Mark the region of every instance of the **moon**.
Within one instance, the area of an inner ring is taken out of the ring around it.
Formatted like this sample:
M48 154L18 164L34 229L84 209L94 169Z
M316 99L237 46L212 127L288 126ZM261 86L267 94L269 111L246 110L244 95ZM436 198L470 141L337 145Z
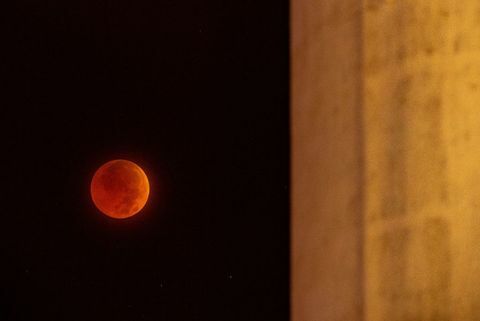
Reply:
M149 196L150 188L148 178L143 169L133 162L127 160L120 159L110 161L101 166L95 173L92 179L90 189L92 200L96 207L103 213L111 218L120 219L124 219L132 216L140 212L147 202Z

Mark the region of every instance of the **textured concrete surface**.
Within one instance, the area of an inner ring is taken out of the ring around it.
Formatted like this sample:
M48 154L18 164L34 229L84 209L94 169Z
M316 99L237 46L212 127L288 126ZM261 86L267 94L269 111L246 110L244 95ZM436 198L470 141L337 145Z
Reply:
M473 0L368 0L363 1L333 0L292 0L292 321L352 320L381 321L446 320L471 321L480 320L480 139L480 2Z
M480 179L480 1L420 0L402 1L367 1L363 14L363 117L365 144L365 272L365 319L373 321L394 320L480 320L480 250L480 213L479 209Z

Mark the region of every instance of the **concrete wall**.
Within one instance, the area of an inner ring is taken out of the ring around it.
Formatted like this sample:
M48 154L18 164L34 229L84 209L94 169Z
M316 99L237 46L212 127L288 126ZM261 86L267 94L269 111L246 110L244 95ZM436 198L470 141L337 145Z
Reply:
M404 0L400 1L368 1L363 11L363 56L365 165L366 180L365 191L365 270L366 320L480 320L480 212L478 208L480 197L480 142L480 1L422 0Z
M362 309L362 201L362 143L360 139L361 76L360 67L360 19L352 13L351 17L343 16L357 1L352 0L292 1L292 4L292 135L292 181L293 187L292 204L293 208L292 227L292 320L297 321L311 320L320 321L360 320Z
M313 0L292 0L292 7L292 292L292 321L355 320L379 321L388 320L480 320L480 223L480 2L473 0L371 0L367 1Z

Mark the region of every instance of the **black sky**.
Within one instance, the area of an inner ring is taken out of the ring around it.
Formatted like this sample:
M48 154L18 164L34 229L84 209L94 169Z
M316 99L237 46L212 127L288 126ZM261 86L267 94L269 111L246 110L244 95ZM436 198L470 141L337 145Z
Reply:
M288 2L275 0L195 1L122 0L44 1L14 1L3 9L3 30L1 59L2 99L0 106L2 149L2 191L0 320L184 321L288 320L289 205L288 54ZM114 158L127 158L141 165L150 177L152 186L151 200L143 212L130 220L116 221L98 213L90 200L88 189L91 177L98 166Z

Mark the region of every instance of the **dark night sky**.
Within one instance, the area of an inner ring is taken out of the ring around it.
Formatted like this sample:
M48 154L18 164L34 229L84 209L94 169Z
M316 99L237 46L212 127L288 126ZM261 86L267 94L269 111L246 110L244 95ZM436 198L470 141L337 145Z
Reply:
M184 321L288 320L289 282L289 231L288 28L288 2L275 0L222 0L186 1L168 0L19 1L1 9L5 15L0 56L2 99L0 106L2 149L2 190L0 320ZM102 215L94 208L89 195L89 180L98 166L114 158L127 158L143 166L152 181L152 195L146 209L132 219L117 221Z

